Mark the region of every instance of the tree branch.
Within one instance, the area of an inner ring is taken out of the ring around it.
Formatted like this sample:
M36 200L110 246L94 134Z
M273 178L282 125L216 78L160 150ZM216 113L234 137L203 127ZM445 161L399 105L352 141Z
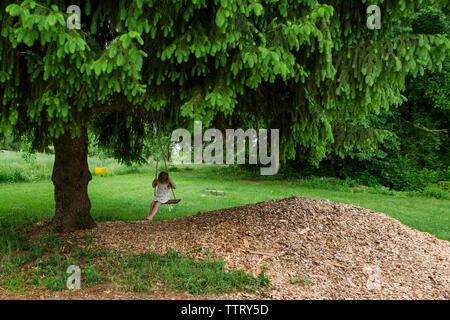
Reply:
M76 95L74 99L75 99L75 100L80 98L86 87L86 83L85 82L77 95Z
M403 118L400 118L404 121L412 125L416 128L430 133L437 134L443 133L447 133L449 131L446 129L431 129L421 125L416 124L407 120Z
M124 106L119 104L113 104L115 105L110 105L106 106L102 105L103 106L94 107L92 110L93 113L105 112L112 111L118 111Z

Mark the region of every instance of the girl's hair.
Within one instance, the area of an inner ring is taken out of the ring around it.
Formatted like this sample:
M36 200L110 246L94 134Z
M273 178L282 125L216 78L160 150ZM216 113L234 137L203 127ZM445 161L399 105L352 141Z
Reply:
M169 176L167 172L163 171L159 173L157 181L163 184L169 183L168 182L169 180Z

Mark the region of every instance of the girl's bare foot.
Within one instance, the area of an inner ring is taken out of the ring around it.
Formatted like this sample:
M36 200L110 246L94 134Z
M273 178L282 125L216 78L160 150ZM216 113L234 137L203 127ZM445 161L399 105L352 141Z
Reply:
M152 221L152 218L148 217L144 220L151 221Z

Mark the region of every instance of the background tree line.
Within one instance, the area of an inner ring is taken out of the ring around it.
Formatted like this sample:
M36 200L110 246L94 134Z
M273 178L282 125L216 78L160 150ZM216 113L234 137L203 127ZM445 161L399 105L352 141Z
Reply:
M172 97L174 101L167 110L155 108L156 117L160 118L159 129L167 134L175 126L188 126L192 117L202 116L214 128L261 127L282 128L281 158L284 163L280 176L305 176L316 175L349 178L366 185L381 185L400 190L421 190L428 184L449 178L449 142L448 131L449 93L449 56L444 61L440 71L415 66L416 62L427 67L439 50L431 51L427 38L418 37L418 43L408 42L414 35L431 34L449 34L449 10L438 4L419 10L417 5L415 15L387 25L388 32L398 36L398 43L387 37L352 30L352 26L364 24L365 13L350 15L344 13L361 11L364 6L338 1L328 1L334 12L332 19L330 7L315 6L310 14L299 20L281 5L273 13L267 8L265 14L268 19L257 19L258 27L265 30L264 36L255 29L248 29L248 22L233 18L233 31L255 33L262 39L256 41L258 48L248 47L239 54L241 65L231 65L224 77L218 76L210 92L203 92L200 87L191 86L184 94L181 119L176 107L181 97ZM139 117L130 117L131 112L119 111L92 115L89 125L89 154L103 153L127 163L142 161L159 148L153 126L149 126L155 119L155 114L141 113ZM33 143L43 141L37 133L25 135L19 129L16 137L6 133L0 140L0 149L34 151ZM152 93L150 102L162 108L164 103L169 105L166 95L180 91L172 86L173 80L166 78L162 83L157 79L155 88L167 84L167 88ZM160 59L182 63L185 48L173 44L190 38L180 34L179 39L166 46ZM223 8L218 11L213 23L220 28L229 28L226 16ZM91 33L95 34L99 43L109 43L106 31L91 28ZM281 55L264 49L263 45L272 48L290 48L294 52ZM286 24L275 26L267 23L279 13L286 19ZM198 68L195 79L209 68L195 64L185 67L190 70ZM221 48L203 47L196 42L196 56L204 55L201 50L213 51ZM295 47L295 39L303 41L296 45L310 48L306 55ZM403 102L399 98L402 87L402 78L407 76ZM394 63L381 61L378 51L384 51L383 58L394 57ZM232 85L228 78L232 75L244 75ZM353 78L346 72L353 69L359 71ZM260 17L262 6L251 9ZM41 151L52 152L45 142ZM179 77L184 72L169 69ZM237 93L241 94L245 86L246 94L236 99ZM224 43L235 38L217 39ZM222 57L216 55L216 68ZM313 21L310 31L304 26ZM130 97L135 95L134 88L130 88ZM158 70L162 65L149 64ZM303 16L306 12L300 11L297 16ZM395 16L385 17L395 21ZM200 24L195 26L203 32ZM305 82L304 76L312 80ZM158 33L160 37L169 37Z
M290 162L291 168L299 171L303 175L333 176L344 179L348 178L369 186L382 185L397 190L422 190L429 184L450 179L450 142L448 130L450 126L450 58L447 54L440 72L425 71L424 75L415 78L410 76L406 80L405 102L377 114L373 113L360 121L335 122L333 129L335 141L328 146L328 157L317 167L299 162ZM443 11L433 7L428 7L419 11L410 19L403 19L397 27L397 33L430 34L449 34L450 22L448 9Z

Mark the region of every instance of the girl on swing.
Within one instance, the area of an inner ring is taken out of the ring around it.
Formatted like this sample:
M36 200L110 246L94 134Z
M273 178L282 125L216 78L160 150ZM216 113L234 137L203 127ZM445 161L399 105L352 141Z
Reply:
M149 212L146 221L152 221L154 216L157 212L160 205L167 202L170 198L170 189L176 189L176 186L172 180L169 176L168 173L163 171L164 172L160 172L157 179L153 180L152 185L153 188L159 187L158 188L150 206Z

